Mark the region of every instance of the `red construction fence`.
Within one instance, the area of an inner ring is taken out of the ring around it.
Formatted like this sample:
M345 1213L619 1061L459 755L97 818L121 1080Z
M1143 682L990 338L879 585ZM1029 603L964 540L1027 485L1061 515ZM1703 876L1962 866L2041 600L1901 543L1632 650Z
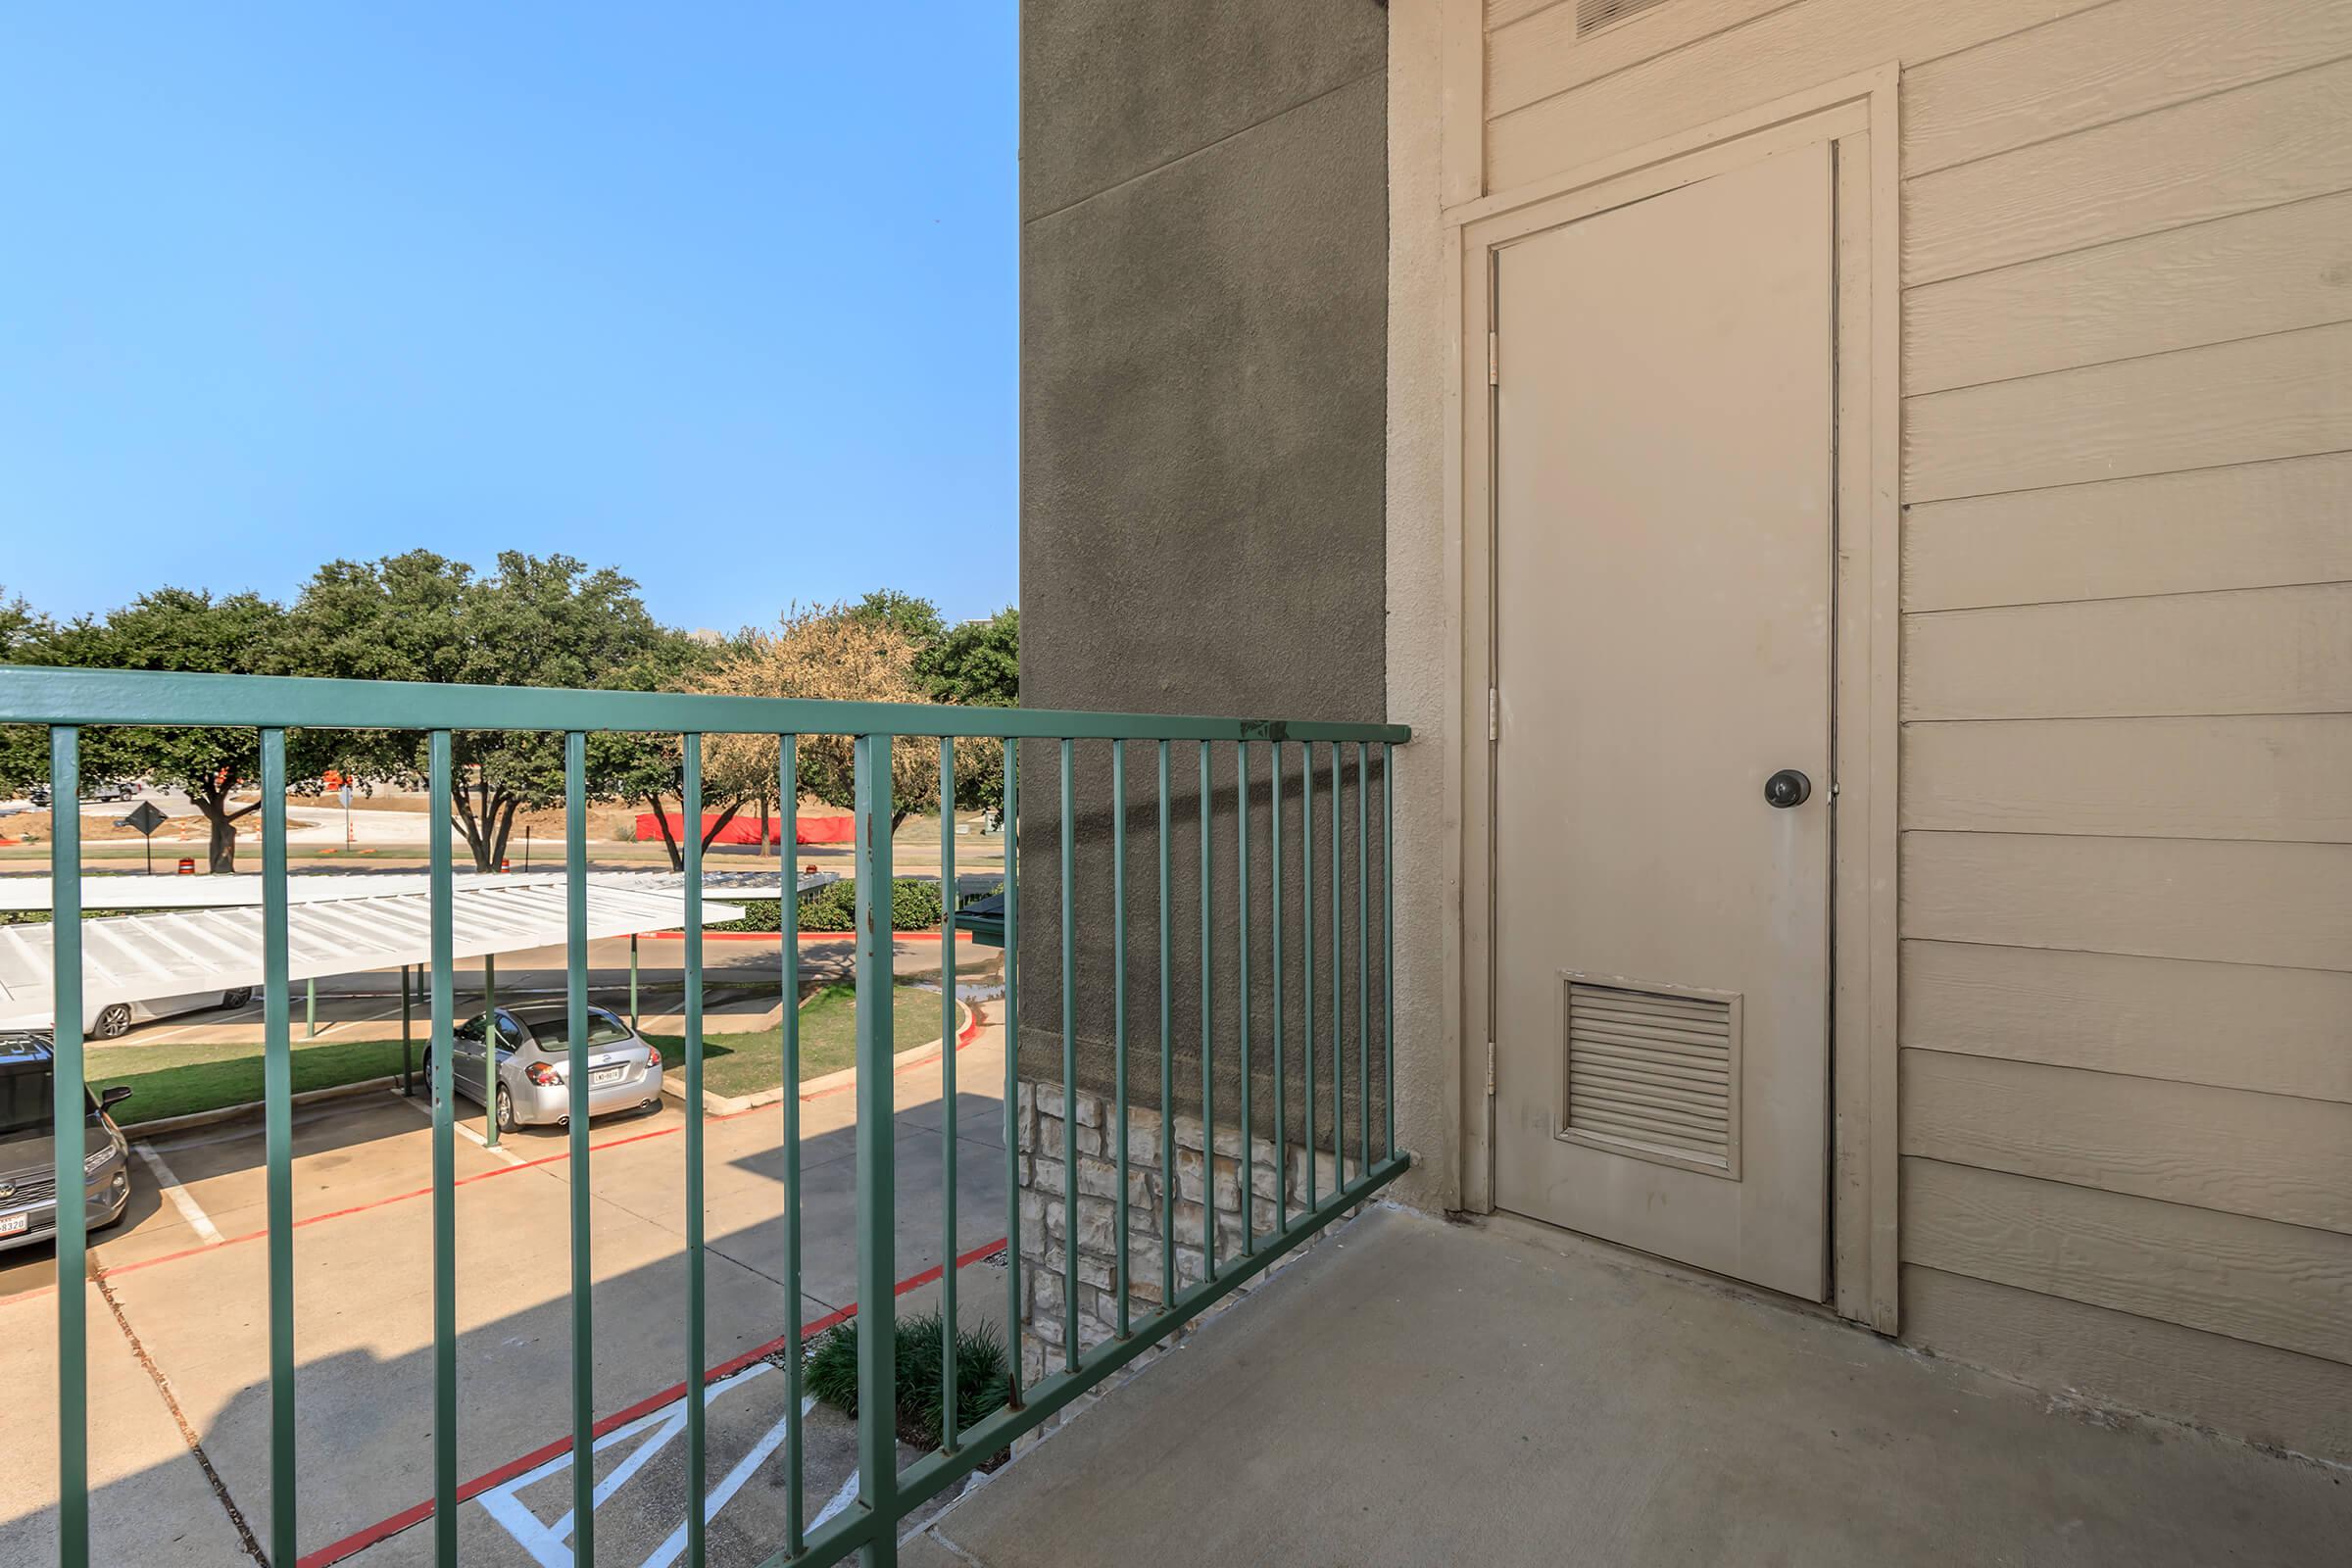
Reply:
M804 812L797 816L797 844L852 843L854 818L847 814L813 816ZM781 818L770 816L763 836L758 817L737 814L709 843L731 845L781 844ZM661 842L664 817L673 838L684 839L682 813L647 813L637 815L635 831L638 843ZM705 813L703 823L706 834L717 820L717 813Z

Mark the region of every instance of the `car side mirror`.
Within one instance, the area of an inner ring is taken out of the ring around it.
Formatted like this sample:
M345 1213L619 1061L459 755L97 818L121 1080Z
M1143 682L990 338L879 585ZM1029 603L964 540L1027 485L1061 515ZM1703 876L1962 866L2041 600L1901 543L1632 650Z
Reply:
M108 1087L100 1093L99 1103L101 1110L108 1110L132 1097L134 1091L130 1086L118 1086Z

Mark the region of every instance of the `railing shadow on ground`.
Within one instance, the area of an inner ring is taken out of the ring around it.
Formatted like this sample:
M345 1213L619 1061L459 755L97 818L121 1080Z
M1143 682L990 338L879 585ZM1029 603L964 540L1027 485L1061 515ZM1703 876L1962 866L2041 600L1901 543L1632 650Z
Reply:
M211 1490L186 1447L91 1492L93 1562L250 1562L229 1522L229 1505L259 1537L270 1514L271 1398L268 1373L266 1254L246 1246L185 1259L203 1278L163 1283L161 1272L113 1281L114 1305L177 1399L220 1482L209 1518L158 1518L155 1502ZM854 1125L803 1141L804 1277L813 1293L794 1308L773 1277L783 1232L782 1210L708 1237L710 1377L732 1381L712 1402L708 1495L764 1441L771 1451L729 1491L708 1536L711 1563L762 1563L784 1543L781 1376L756 1383L741 1376L750 1365L784 1354L804 1327L837 1320L853 1303L838 1294L856 1276ZM296 1378L301 1562L401 1560L430 1535L434 1348L428 1305L411 1297L406 1309L382 1309L367 1336L411 1341L395 1352L355 1345L298 1360ZM563 1271L528 1281L545 1298L461 1329L457 1339L462 1536L466 1562L529 1564L533 1556L477 1499L551 1460L568 1446L571 1304ZM671 1230L664 1253L595 1282L600 1477L608 1478L644 1443L602 1447L602 1436L678 1403L685 1377L685 1239ZM296 1300L305 1339L325 1302L381 1303L385 1278L430 1271L429 1237L371 1226L366 1239L296 1245ZM683 1446L668 1443L599 1507L600 1561L640 1563L684 1522ZM896 1250L912 1287L893 1301L899 1315L933 1304L925 1286L943 1263L935 1199L941 1170L937 1134L902 1125L895 1163L903 1194ZM853 1426L810 1415L807 1513L812 1519L857 1467ZM966 1132L959 1213L985 1220L1002 1210L1004 1165ZM56 1555L55 1506L0 1520L0 1564L50 1562ZM501 1181L460 1191L460 1250L497 1244L504 1191L532 1191ZM969 1258L962 1321L985 1321L1004 1300L996 1259ZM783 1193L782 1150L761 1148L714 1164ZM91 1292L92 1360L127 1355L108 1301ZM208 1323L167 1324L159 1297L184 1294L193 1282L205 1291ZM561 1184L547 1183L531 1206L561 1236ZM459 1302L515 1282L468 1277L461 1267ZM953 1120L965 1129L996 1101L967 1095ZM599 1230L638 1229L643 1215L599 1212ZM224 1360L234 1369L224 1398L208 1391ZM641 1186L648 1167L618 1168L613 1183ZM209 1541L228 1554L186 1556L184 1543ZM569 1506L567 1497L542 1508L551 1529ZM173 1375L191 1356L215 1363L189 1377ZM976 1230L958 1239L964 1254L987 1247ZM90 1445L104 1452L110 1433L94 1418ZM391 1549L375 1544L419 1531L418 1541Z

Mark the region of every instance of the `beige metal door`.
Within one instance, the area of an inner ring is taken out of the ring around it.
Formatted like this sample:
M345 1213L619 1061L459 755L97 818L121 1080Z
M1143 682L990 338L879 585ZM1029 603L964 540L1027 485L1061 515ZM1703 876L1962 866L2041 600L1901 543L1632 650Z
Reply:
M1501 1206L1812 1299L1825 1296L1833 648L1834 223L1831 150L1822 143L1532 235L1497 252L1494 516L1494 997L1496 1200ZM1801 803L1773 805L1767 784L1782 769L1805 774Z

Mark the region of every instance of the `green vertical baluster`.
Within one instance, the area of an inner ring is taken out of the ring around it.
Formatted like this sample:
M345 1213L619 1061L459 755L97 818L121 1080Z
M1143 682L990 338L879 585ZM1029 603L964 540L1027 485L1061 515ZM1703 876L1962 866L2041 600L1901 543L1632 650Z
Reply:
M953 738L940 738L941 876L946 913L942 933L942 1160L943 1223L941 1315L946 1331L942 1337L942 1447L952 1453L958 1446L959 1427L956 1404L957 1246L956 1210L957 1046L956 931L956 882L955 859L955 762Z
M1333 1187L1335 1195L1346 1188L1344 1086L1345 1082L1344 939L1345 925L1342 901L1343 783L1340 742L1331 742L1331 894L1333 1071L1331 1085L1334 1164Z
M1237 911L1239 956L1238 960L1241 1156L1239 1200L1242 1223L1242 1250L1246 1256L1254 1250L1250 1033L1251 1012L1250 906L1250 872L1249 824L1251 806L1248 766L1249 742L1237 742L1237 855L1239 881ZM1213 1158L1206 1162L1213 1178Z
M1130 1265L1127 973L1126 815L1127 810L1125 740L1115 738L1111 744L1112 761L1114 1054L1116 1206L1114 1210L1116 1321L1118 1338L1126 1339L1130 1332L1129 1279Z
M263 844L263 950L265 973L265 1116L269 1255L271 1440L270 1555L273 1562L292 1562L297 1555L297 1499L291 1150L291 1051L289 1027L284 730L272 727L261 730Z
M1392 1158L1396 1154L1395 1109L1394 970L1396 961L1395 933L1394 809L1394 745L1383 743L1383 818L1384 840L1383 870L1384 958L1384 1106L1386 1118L1385 1153Z
M857 1139L858 1458L859 1500L878 1525L863 1556L868 1568L894 1568L896 1561L896 1443L894 1256L893 992L892 736L865 734L855 737L855 801L857 847L856 1068ZM693 1496L702 1496L699 1475Z
M797 821L797 736L788 734L779 738L781 995L782 1103L784 1170L785 1304L790 1323L801 1323L802 1219L800 1108L799 958ZM802 1420L804 1359L797 1334L786 1361L786 1471L787 1553L798 1556L805 1543L805 1467Z
M1200 884L1200 1056L1202 1162L1201 1234L1204 1278L1213 1281L1216 1276L1213 1175L1212 1003L1213 999L1211 860L1212 845L1211 749L1206 740L1199 745Z
M1315 916L1314 819L1315 776L1312 742L1301 742L1302 815L1300 836L1302 859L1300 886L1303 960L1302 992L1304 1036L1300 1053L1303 1074L1305 1146L1304 1150L1305 1212L1310 1216L1317 1206L1317 1146L1318 1130L1316 1093L1316 925Z
M503 1033L498 1020L496 954L484 956L484 1083L486 1096L484 1145L493 1149L500 1147L500 1131L496 1109L497 1091L502 1075L498 1047Z
M1286 1109L1284 965L1284 920L1281 896L1283 863L1283 743L1276 741L1270 746L1270 796L1273 1056L1274 1125L1276 1150L1277 1232L1288 1231L1289 1167Z
M1161 1227L1161 1300L1163 1307L1175 1299L1175 1219L1178 1184L1174 1133L1172 1000L1171 824L1171 752L1168 740L1157 742L1157 875L1158 879L1160 1115L1162 1222Z
M53 964L53 1174L56 1197L54 1248L58 1282L59 1561L62 1568L88 1568L87 1408L86 1205L70 1200L84 1189L84 1148L63 1133L85 1119L80 840L77 728L60 725L50 728L52 811Z
M1074 896L1074 742L1066 737L1059 742L1060 813L1059 817L1061 1041L1063 1091L1062 1152L1065 1204L1064 1358L1066 1370L1075 1371L1079 1360L1078 1197L1077 1193Z
M431 1153L434 1251L434 1396L435 1558L438 1568L457 1568L458 1552L456 1257L454 1174L453 983L454 959L450 799L452 784L451 733L435 729L429 739L430 975L432 1135Z
M1009 737L1004 741L1004 785L1002 831L1004 871L1003 961L1005 999L1004 1038L1004 1077L1002 1103L1006 1173L1007 1335L1016 1340L1007 1369L1010 1407L1022 1405L1022 1368L1017 1340L1022 1314L1020 1207L1020 1145L1016 1128L1019 1050L1018 978L1018 744Z
M590 1075L588 1043L587 797L584 733L574 731L564 736L566 906L567 1094L569 1102L570 1202L573 1560L582 1568L594 1568L594 1354L589 1116L587 1088Z
M1370 1034L1369 893L1368 870L1368 748L1358 741L1356 760L1357 805L1358 965L1359 1166L1368 1173L1371 1163L1371 1119L1369 1095Z
M687 1454L686 1490L687 1565L702 1568L706 1560L707 1433L705 1389L707 1362L704 1170L704 1059L703 808L702 736L689 733L683 737L682 802L684 864L684 998L686 1236L688 1283L686 1331L688 1374L685 1384Z

